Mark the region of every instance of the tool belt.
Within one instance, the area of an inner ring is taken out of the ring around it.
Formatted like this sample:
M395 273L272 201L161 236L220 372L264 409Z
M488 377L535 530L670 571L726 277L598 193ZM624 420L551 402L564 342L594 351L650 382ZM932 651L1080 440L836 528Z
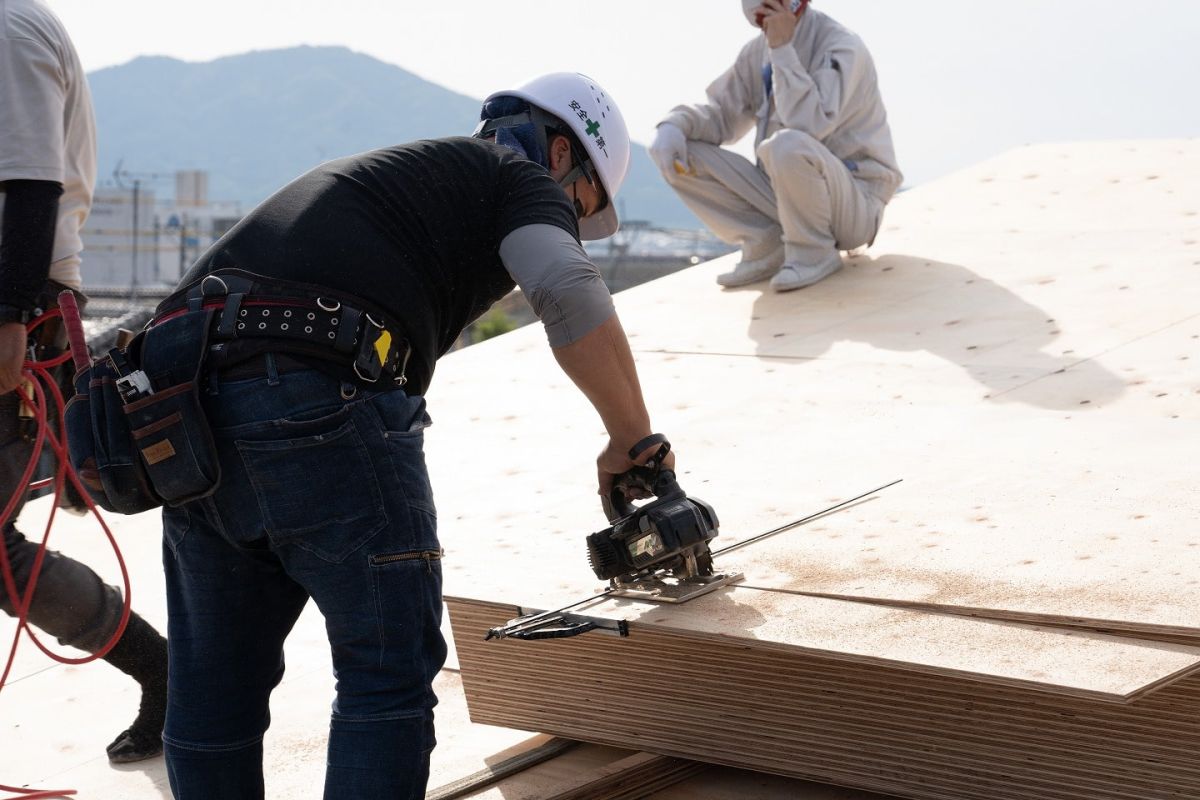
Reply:
M403 387L407 381L406 370L413 350L398 324L372 303L348 294L313 285L270 278L236 269L219 269L174 293L159 305L150 329L193 311L214 310L209 337L208 365L221 370L266 352L286 354L319 361L344 370L346 378L378 388Z
M217 271L174 293L158 306L154 320L124 348L114 348L75 375L75 396L66 411L70 459L88 492L103 508L123 514L138 513L164 504L176 506L210 495L220 483L221 471L216 449L200 399L200 390L207 372L228 368L269 351L320 361L344 372L347 378L383 389L403 386L411 348L398 327L379 310L355 297L309 285L280 281L233 269Z

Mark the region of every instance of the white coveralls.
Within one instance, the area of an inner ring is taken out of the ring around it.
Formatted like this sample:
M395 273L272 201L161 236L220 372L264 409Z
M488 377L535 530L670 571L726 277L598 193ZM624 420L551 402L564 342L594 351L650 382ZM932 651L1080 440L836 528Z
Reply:
M881 222L883 208L902 183L872 60L861 38L810 6L799 21L791 43L772 49L762 33L744 47L733 66L707 88L708 103L675 107L663 121L679 127L687 139L689 175L668 170L667 179L691 210L721 239L742 245L743 261L769 258L783 241L785 262L815 266L841 256L838 252L872 243ZM737 141L755 124L758 166L719 145Z

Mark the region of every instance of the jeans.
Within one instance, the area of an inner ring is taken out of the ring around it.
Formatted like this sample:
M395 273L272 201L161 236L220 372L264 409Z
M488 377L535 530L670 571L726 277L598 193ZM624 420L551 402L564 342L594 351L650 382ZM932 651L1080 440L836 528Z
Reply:
M213 495L163 512L170 655L168 710L164 741L170 785L177 800L238 800L263 797L262 738L270 722L268 698L284 673L283 642L311 596L324 617L337 682L329 735L325 798L423 798L434 739L432 682L445 660L446 646L441 634L441 570L435 511L423 456L424 400L398 391L359 391L321 372L304 369L278 374L269 355L264 376L232 381L211 378L204 401L222 469L221 484Z

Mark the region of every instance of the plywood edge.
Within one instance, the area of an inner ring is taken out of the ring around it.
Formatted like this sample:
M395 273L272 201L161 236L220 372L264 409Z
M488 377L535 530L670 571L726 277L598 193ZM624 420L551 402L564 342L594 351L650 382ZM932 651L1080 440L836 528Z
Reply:
M963 605L936 603L873 596L788 589L742 584L743 587L834 600L863 603L933 613L1078 630L1085 630L1118 638L1150 641L1200 649L1200 627L1175 626L1104 618L1093 618L1076 615L1059 615L1044 613Z
M1200 670L1200 653L1196 662L1171 674L1123 692L1098 690L1047 682L996 675L984 672L933 666L909 661L862 655L828 649L784 644L756 639L754 647L785 653L800 654L829 661L869 667L887 667L904 671L942 677L960 679L982 684L1035 691L1035 692L1115 704L1127 704ZM636 635L639 628L697 638L730 641L738 638L726 635L699 634L687 629L661 625L649 626L630 621L630 635Z
M895 616L873 618L899 635L910 636L913 626L935 625L925 642L926 661L894 657L886 645L890 636L863 636L858 652L802 641L802 635L786 642L724 632L702 613L685 618L664 606L614 608L611 601L596 601L575 611L580 614L610 620L627 620L631 637L642 631L667 634L694 642L715 641L734 644L758 651L810 657L826 661L896 669L1030 691L1119 704L1128 703L1200 670L1200 649L1114 637L1099 633L1057 630L1007 621L981 620L909 609L895 610L904 615L897 626ZM508 619L529 608L467 600L464 604ZM971 646L961 654L949 652L956 644L949 640L943 650L936 633L949 630L955 635L959 647L966 640ZM1048 670L1066 661L1072 664L1071 670L1044 671L1032 662L1041 654ZM791 593L763 593L763 600L786 604ZM1133 656L1140 658L1138 665L1123 666L1121 675L1110 665L1127 663ZM978 657L979 646L996 647L995 656ZM798 611L798 615L821 612L818 606ZM816 597L815 603L847 603ZM454 605L462 601L449 602L454 626ZM656 616L653 622L644 621L649 614ZM708 629L694 625L698 618ZM455 636L471 635L459 629ZM860 644L852 638L847 640L852 645ZM967 668L972 663L985 668ZM774 606L777 613L785 606Z

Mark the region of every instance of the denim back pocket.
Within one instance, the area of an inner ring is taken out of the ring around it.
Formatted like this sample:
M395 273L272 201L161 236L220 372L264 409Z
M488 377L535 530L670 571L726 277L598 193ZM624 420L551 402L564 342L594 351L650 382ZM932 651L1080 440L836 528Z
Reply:
M371 455L356 427L353 416L344 409L326 417L302 424L307 435L264 441L235 440L257 499L266 534L276 546L293 545L332 563L340 563L378 533L388 522Z
M425 428L432 424L426 409L424 397L408 397L400 390L393 390L374 397L369 404L377 419L385 441L395 483L392 491L405 499L415 513L427 515L436 521L436 509L423 449ZM415 540L412 548L432 547L435 543ZM415 519L414 523L419 528L426 525L425 520Z

